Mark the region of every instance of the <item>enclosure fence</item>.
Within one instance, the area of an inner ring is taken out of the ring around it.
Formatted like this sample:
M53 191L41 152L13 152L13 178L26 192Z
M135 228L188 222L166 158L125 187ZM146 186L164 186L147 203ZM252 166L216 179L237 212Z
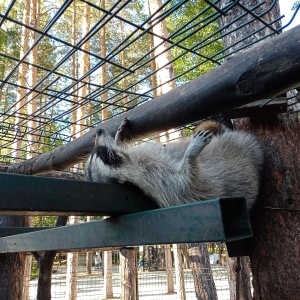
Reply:
M174 283L174 291L168 294L167 280L167 276L162 245L147 247L143 248L148 252L149 262L146 261L143 265L137 264L138 298L151 300L155 299L168 300L179 299L179 295L174 268L172 270L172 275ZM73 274L77 281L76 299L88 299L90 300L107 299L104 284L105 278L102 262L100 267L96 267L94 259L96 254L100 255L103 259L103 252L99 251L89 252L92 265L90 269L87 268L87 252L78 252L78 264L76 274ZM52 299L65 299L68 282L67 276L67 253L58 253L52 270L52 290L51 295ZM230 300L228 280L228 276L225 258L221 263L217 254L210 255L210 260L214 284L215 283L218 299ZM110 298L120 298L121 290L121 283L119 251L115 250L110 252L112 256L112 294ZM184 292L186 299L196 299L193 275L188 260L184 262L183 274L184 272ZM29 299L36 300L37 286L37 278L33 272L29 281ZM201 276L207 277L206 281L211 280L208 274L211 271L203 268ZM151 255L155 250L155 259L149 259ZM139 254L136 259L139 260ZM35 268L35 262L32 267ZM139 249L137 248L138 255Z

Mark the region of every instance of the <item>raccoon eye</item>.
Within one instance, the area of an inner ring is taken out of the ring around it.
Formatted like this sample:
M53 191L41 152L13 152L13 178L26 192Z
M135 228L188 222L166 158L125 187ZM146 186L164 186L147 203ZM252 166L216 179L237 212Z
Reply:
M105 146L98 146L96 149L96 156L102 160L104 164L114 167L119 167L123 162L122 158L116 153L114 149L109 148Z

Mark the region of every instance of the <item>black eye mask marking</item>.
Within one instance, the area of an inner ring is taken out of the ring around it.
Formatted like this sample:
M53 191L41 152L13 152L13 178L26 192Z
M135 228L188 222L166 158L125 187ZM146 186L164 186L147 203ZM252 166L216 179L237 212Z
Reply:
M103 162L105 164L114 167L118 167L123 163L122 158L118 155L116 154L115 150L109 148L105 146L98 146L93 149L91 158L92 160L94 155L95 155L100 158Z

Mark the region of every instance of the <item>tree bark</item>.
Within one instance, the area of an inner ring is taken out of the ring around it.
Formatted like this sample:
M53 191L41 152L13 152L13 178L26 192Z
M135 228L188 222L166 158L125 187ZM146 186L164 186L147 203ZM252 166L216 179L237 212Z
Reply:
M109 115L108 106L106 102L107 102L108 98L108 91L105 91L101 96L102 106L101 104L102 109L101 111L102 117L102 121L104 121L108 119ZM104 59L106 56L106 27L104 26L99 30L100 36L100 43L101 55ZM108 63L104 62L101 68L100 84L104 86L107 82L107 64ZM100 0L99 4L101 8L105 9L105 5L106 1L104 0ZM104 13L102 12L100 16L101 18Z
M77 96L78 94L78 87L76 84L72 89L72 98L71 96L72 101L71 120L70 135L75 138L76 126L76 103L78 100ZM77 29L76 25L77 19L77 6L76 8L77 1L75 0L73 2L72 20L71 35L71 41L72 45L76 45L77 41ZM77 52L76 52L71 56L72 70L72 77L74 78L78 78L78 59Z
M87 94L87 84L89 80L89 76L79 83L80 87L78 91L78 107L76 113L76 129L75 135L77 138L83 135L86 123L85 119L86 115L86 109L85 98ZM83 4L82 27L82 37L84 38L88 32L90 28L90 14L91 6L86 3ZM89 71L90 65L90 60L89 62L90 57L86 52L82 52L82 61L79 66L79 76L82 77ZM90 47L90 41L86 41L81 48L86 51L89 51Z
M19 135L21 134L20 129L21 131L19 124L23 117L22 115L24 111L23 102L24 102L23 98L26 92L25 88L18 87L17 90L16 106L15 109L17 113L16 114L14 124L15 122L15 139L12 146L13 151L13 155L15 158L15 163L20 159L21 153L22 140L21 140ZM29 29L24 26L22 28L21 40L20 55L20 59L23 58L28 49ZM18 69L18 86L26 87L26 74L27 68L25 64L21 63ZM25 1L24 3L25 5L23 15L23 23L29 26L30 22L30 7L31 1Z
M46 252L42 255L37 254L39 253L34 253L34 257L37 259L37 263L39 267L39 274L37 292L37 300L51 300L51 289L52 269L54 260L57 253L57 251L44 251ZM61 216L63 217L58 217L56 222L56 226L65 226L67 222L68 218L67 216Z
M299 148L299 120L297 115L289 115L283 114L278 116L274 114L267 113L258 117L234 121L237 128L249 130L259 137L265 153L265 166L263 172L263 178L261 186L261 194L258 200L258 208L252 217L252 224L254 233L252 258L254 299L299 299L299 287L300 277L296 266L299 259L299 246L300 236L298 226L300 218L299 209L299 170L299 160L297 156ZM250 33L262 27L257 20L246 25L224 37L223 40L227 55L248 43L267 36L272 33L268 27L254 34ZM232 29L248 21L252 18L249 14L240 20L229 26L228 24L243 12L238 5L232 11L221 17L221 25L226 25L221 33L227 33ZM262 19L269 23L280 16L278 1L272 9L263 15ZM273 1L267 0L254 13L259 14L265 11L272 6ZM249 7L256 5L261 1L239 1L239 3ZM252 34L248 39L238 42L240 38ZM223 0L219 4L223 6L229 1ZM281 23L277 22L274 27L280 28ZM277 94L275 85L273 95Z
M138 300L138 294L137 271L137 263L136 250L133 248L123 248L120 252L120 265L121 287L121 300Z
M219 21L220 26L222 28L222 34L228 34L221 38L224 44L225 52L229 56L233 51L237 51L244 46L275 33L273 30L268 27L263 28L262 30L257 30L265 26L261 22L257 20L249 13L243 14L246 12L238 5L233 6L226 14L222 15ZM252 11L255 15L260 15L260 19L270 24L280 16L279 1L272 7L274 0L266 0L262 2L258 0L240 0L239 4L243 5L249 9L260 4L256 9ZM231 2L227 0L221 0L218 5L222 9ZM279 30L282 22L278 21L271 26Z
M252 298L251 292L250 275L250 271L248 266L249 258L247 257L243 257L233 258L227 257L227 267L229 283L230 296L230 300L251 300Z
M167 28L165 19L157 23L157 19L154 24L152 31L156 34L153 37L154 52L155 58L155 63L157 70L157 82L159 82L160 86L159 90L159 94L164 94L176 87L176 82L171 78L174 78L174 71L172 62L172 55L170 49L166 50L170 45L159 37L167 38L168 34ZM162 5L162 0L148 0L149 8L150 15L156 18L162 11L155 15L154 14Z
M36 135L35 131L36 125L35 114L37 107L36 96L36 92L32 91L27 98L27 110L28 120L27 125L29 130L27 134L27 160L37 155L38 148ZM33 66L38 64L38 44L32 50L29 55L29 61L30 63L28 73L28 85L32 90L36 86L37 82L37 68ZM40 21L40 0L31 0L30 11L30 24L33 24L35 28L39 29ZM30 44L33 44L38 35L38 33L34 31L30 31L29 40Z
M68 300L76 300L77 296L77 285L78 265L78 253L68 253L67 258L67 265L66 286L66 294L65 299ZM70 225L71 224L75 224L79 223L79 217L73 216L71 216L69 220Z
M0 254L0 299L11 300L22 300L23 284L23 277L25 266L25 261L26 253L12 253L7 254ZM0 217L0 227L24 227L24 217Z
M216 289L212 274L210 263L209 255L206 243L197 243L195 244L189 244L189 250L190 264L192 269L195 289L196 297L197 300L216 300L217 296Z
M299 137L300 127L299 115L293 114L270 115L254 118L244 119L236 121L236 127L253 132L259 139L265 154L265 163L262 177L260 197L257 202L257 207L251 216L254 236L253 240L252 269L253 273L254 299L265 299L280 300L285 299L294 300L299 299L299 286L300 278L298 266L299 262L300 229L298 225L300 221L300 159L299 155L300 147Z

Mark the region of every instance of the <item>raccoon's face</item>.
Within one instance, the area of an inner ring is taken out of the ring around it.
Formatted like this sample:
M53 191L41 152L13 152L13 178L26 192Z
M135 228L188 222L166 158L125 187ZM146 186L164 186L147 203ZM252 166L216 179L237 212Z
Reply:
M85 173L86 179L90 181L101 182L122 182L122 178L118 178L118 169L123 165L124 161L124 154L120 151L116 145L114 140L108 133L101 129L97 131L95 139L95 145L89 158L87 162Z

